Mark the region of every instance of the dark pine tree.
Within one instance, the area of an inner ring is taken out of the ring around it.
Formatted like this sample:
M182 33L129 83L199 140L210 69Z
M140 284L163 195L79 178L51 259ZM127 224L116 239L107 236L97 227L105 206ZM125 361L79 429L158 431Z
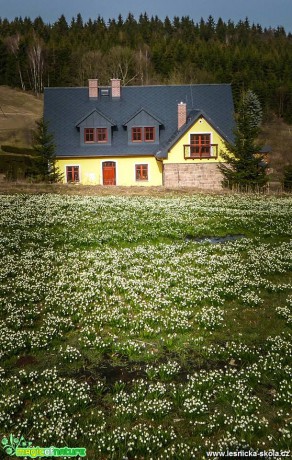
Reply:
M262 111L260 103L257 97L252 91L249 90L242 95L239 105L236 128L234 132L234 143L225 143L226 152L221 152L221 156L225 162L218 166L224 177L223 181L223 185L229 188L241 191L257 190L265 185L267 179L265 170L266 166L264 159L264 154L260 154L262 146L257 142L262 116Z
M48 182L57 182L61 180L62 176L56 166L55 146L53 136L48 129L48 123L45 122L43 117L38 121L36 123L37 127L34 133L33 140L33 148L36 153L36 158L37 168L38 174L41 180Z

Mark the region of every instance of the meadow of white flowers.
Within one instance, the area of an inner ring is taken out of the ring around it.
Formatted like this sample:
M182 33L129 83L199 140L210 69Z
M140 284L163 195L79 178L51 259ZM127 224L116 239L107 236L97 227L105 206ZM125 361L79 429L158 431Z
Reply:
M292 345L291 337L292 281L292 197L281 197L196 195L185 197L81 197L49 195L1 195L0 200L0 389L0 435L23 436L38 446L86 446L88 459L205 459L206 451L228 449L289 449L291 445L291 367ZM209 237L239 235L238 239L226 239L213 245Z

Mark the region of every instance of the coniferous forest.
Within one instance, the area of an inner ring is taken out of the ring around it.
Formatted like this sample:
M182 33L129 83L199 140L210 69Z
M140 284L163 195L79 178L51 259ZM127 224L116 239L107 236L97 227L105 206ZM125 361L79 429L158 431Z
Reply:
M220 19L216 22L210 15L207 20L201 19L197 21L188 16L161 19L156 16L151 18L144 12L137 20L130 12L127 18L120 17L106 21L101 17L84 22L80 13L68 23L63 15L54 24L46 24L40 16L33 20L26 18L16 18L12 21L0 17L0 85L7 85L41 93L45 86L86 86L88 78L98 77L101 85L107 85L112 77L119 77L124 85L209 83L232 83L235 103L237 103L243 90L250 89L256 93L266 114L273 113L290 123L292 122L292 34L287 32L281 27L274 29L264 29L258 24L251 23L247 18L237 23Z

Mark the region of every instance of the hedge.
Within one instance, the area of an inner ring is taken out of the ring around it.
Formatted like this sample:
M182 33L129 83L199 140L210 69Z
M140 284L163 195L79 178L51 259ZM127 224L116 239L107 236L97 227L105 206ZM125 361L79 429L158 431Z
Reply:
M1 145L1 149L3 152L19 154L23 154L36 155L36 153L34 149L33 148L25 147L19 147L11 145Z
M7 180L13 180L22 179L33 176L37 175L38 171L38 167L36 159L34 156L26 154L6 153L0 153L0 173L4 173Z

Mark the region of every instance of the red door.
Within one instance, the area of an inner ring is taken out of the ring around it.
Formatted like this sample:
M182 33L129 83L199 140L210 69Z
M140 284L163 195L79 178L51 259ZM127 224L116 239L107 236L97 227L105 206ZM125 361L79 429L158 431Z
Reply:
M109 161L105 162L104 161L102 165L103 175L103 185L116 185L116 169L115 162Z

